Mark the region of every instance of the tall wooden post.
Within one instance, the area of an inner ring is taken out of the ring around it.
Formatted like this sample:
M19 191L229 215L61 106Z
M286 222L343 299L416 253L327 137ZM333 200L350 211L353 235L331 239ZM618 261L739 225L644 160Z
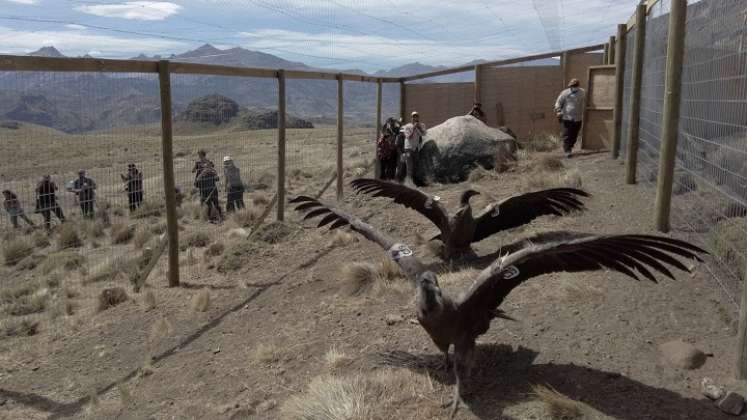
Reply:
M473 100L476 104L481 102L481 88L482 66L476 64L474 72L474 82L473 86L474 90L474 96Z
M169 254L168 263L168 281L169 287L179 287L179 275L178 221L176 207L176 190L173 159L172 107L169 62L161 59L158 64L161 106L162 144L162 155L165 197L166 205L168 247Z
M277 221L284 221L286 183L286 92L286 80L285 71L281 69L277 72L278 84L278 168L277 195Z
M637 175L637 156L639 144L640 126L640 111L642 79L645 50L646 26L646 4L641 4L637 7L636 16L636 33L632 67L632 76L631 85L632 89L630 98L626 162L626 182L629 184L635 184Z
M406 116L406 85L404 80L400 81L400 118L405 122L407 121Z
M662 120L661 141L655 215L656 228L663 232L668 232L670 228L670 221L671 199L680 115L680 107L682 72L684 52L687 0L672 0L669 21L664 103Z
M561 62L560 60L561 67L561 71L562 79L560 89L560 91L564 90L567 86L568 81L569 77L568 72L568 63L569 55L567 51L564 51L561 55Z
M614 130L613 137L612 158L618 159L621 142L623 103L625 67L626 65L625 60L627 24L619 24L617 32L617 38L615 50L616 56L614 61L616 66L615 101L615 107L613 113Z
M617 43L617 39L619 39L614 36L610 36L609 43L608 64L611 64L609 65L615 64L616 57Z
M604 46L603 59L603 63L601 64L605 65L609 64L609 43L605 43Z
M381 163L378 158L377 154L376 141L381 138L382 132L382 80L378 78L377 83L377 94L376 115L376 119L375 123L376 129L376 140L374 143L375 174L376 179L381 179Z
M747 287L742 286L742 294L740 307L738 331L737 367L737 378L741 380L747 379ZM743 284L747 284L747 274L743 278ZM747 273L747 268L746 268L744 273Z
M337 79L338 83L337 94L337 168L337 200L340 201L343 197L343 178L344 174L343 165L343 139L344 129L343 131L344 123L343 119L344 117L344 97L343 90L344 82L342 74L338 74Z

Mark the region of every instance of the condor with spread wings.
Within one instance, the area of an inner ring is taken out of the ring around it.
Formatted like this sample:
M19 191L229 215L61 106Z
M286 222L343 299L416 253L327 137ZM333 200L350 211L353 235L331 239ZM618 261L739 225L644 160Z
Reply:
M440 234L432 239L440 239L443 243L442 255L444 259L450 259L473 255L471 243L480 241L498 232L524 225L541 216L548 215L564 215L576 210L583 210L584 206L579 197L589 197L588 193L582 190L570 188L555 188L512 196L489 205L484 212L475 218L472 213L470 198L480 193L471 189L464 191L461 196L460 205L453 217L449 216L448 212L436 196L432 197L417 189L400 184L374 179L361 178L352 181L351 185L360 193L370 194L374 197L390 197L394 202L415 210L430 220L440 230Z
M525 281L552 272L580 272L607 269L619 272L636 280L641 276L656 283L655 271L674 280L670 266L684 271L689 270L677 257L699 260L698 253L706 253L701 249L682 241L660 236L642 235L613 235L607 236L562 232L540 235L509 247L510 253L497 259L480 273L466 293L456 299L443 295L435 273L426 269L409 247L392 239L359 219L311 197L299 196L290 202L299 204L295 210L306 212L304 219L323 216L317 227L331 224L330 229L346 226L382 247L400 267L417 289L417 318L438 348L448 357L449 347L454 346L454 368L456 383L452 405L452 417L463 402L461 388L464 379L468 376L476 339L487 331L493 318L500 316L499 306L510 292Z

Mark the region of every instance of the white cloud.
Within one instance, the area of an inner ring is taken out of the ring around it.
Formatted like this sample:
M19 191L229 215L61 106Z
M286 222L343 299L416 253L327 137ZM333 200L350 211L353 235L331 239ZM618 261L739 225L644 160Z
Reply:
M190 46L181 42L148 37L138 38L122 38L113 36L97 34L79 30L39 31L18 30L0 26L0 53L23 54L36 50L42 46L53 45L68 55L81 55L93 51L97 52L97 55L121 57L140 53L153 54L162 54L168 51L183 51Z
M38 0L6 0L6 1L14 3L22 4L27 5L34 5L38 3L40 1Z
M85 26L76 24L66 24L65 27L69 29L78 30L86 30L87 28Z
M145 20L150 21L163 20L179 12L183 7L172 2L158 1L128 1L117 4L104 4L82 5L76 7L75 9L81 12L103 17L128 19L133 20Z

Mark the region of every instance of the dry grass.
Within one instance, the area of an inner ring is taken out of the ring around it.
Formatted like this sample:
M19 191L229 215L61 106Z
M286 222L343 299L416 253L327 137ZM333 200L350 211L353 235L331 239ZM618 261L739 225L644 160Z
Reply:
M48 235L40 231L37 231L32 235L31 240L35 248L45 248L51 245L51 242Z
M63 269L67 271L71 271L82 268L86 261L86 257L73 250L69 250L60 251L55 253L49 254L47 258L41 264L40 269L41 273L45 275L48 274L57 269Z
M542 189L563 187L576 188L582 188L582 180L580 172L576 168L561 173L544 170L533 172L527 175L524 181L524 190L537 190Z
M144 248L146 244L150 241L153 236L153 234L150 230L145 227L140 227L136 228L133 238L133 243L136 249L140 249Z
M91 241L103 237L105 234L105 229L106 227L104 222L100 220L87 220L83 222L81 231L85 238Z
M233 214L232 218L235 223L239 226L244 228L253 226L256 221L258 220L262 213L262 210L255 206L251 206L244 209L238 211Z
M76 248L81 247L83 243L77 231L73 225L70 222L62 224L59 230L59 235L57 239L57 245L58 249L62 250L70 248Z
M226 248L218 263L217 268L218 272L225 273L239 270L246 265L250 256L260 253L266 246L261 243L243 240L239 240L229 244Z
M203 289L198 292L193 296L191 300L190 305L193 310L197 312L205 312L209 309L210 303L210 295L208 289Z
M745 250L747 250L747 218L741 217L725 219L717 223L710 233L710 246L716 256L726 265L734 268L740 276L744 276L747 263L747 257L745 257Z
M337 229L331 234L330 241L330 245L336 247L342 247L348 245L357 241L357 238L351 234L347 232Z
M389 289L396 289L406 284L403 280L405 279L398 265L386 257L379 264L363 263L352 263L343 266L340 274L343 284L342 290L349 296L359 296L373 292L378 292Z
M225 245L221 242L216 242L212 244L211 244L206 251L206 255L212 257L219 256L223 254L225 250Z
M270 199L267 194L259 192L255 192L252 196L251 199L254 206L265 206L270 203Z
M556 172L565 169L565 167L561 160L555 157L551 156L543 156L536 163L537 167L543 170L551 172Z
M13 319L2 320L0 324L0 331L3 336L10 337L32 336L37 334L39 330L39 323L40 322L28 319L21 319L19 320Z
M586 405L578 401L573 400L553 389L542 385L534 385L532 388L535 395L545 404L552 419L557 420L568 420L579 419L585 416L587 409Z
M123 288L119 287L104 289L99 296L98 303L98 310L101 311L106 310L127 301L129 298L127 294Z
M273 343L261 343L252 350L249 355L250 360L255 364L269 364L274 363L280 360L281 352L281 348L277 345Z
M34 294L21 296L11 303L6 306L5 309L6 314L13 316L20 316L29 315L42 312L47 308L48 297L47 289L38 289Z
M328 367L333 371L348 365L353 362L353 358L349 356L343 351L338 348L339 347L333 345L324 355L324 359Z
M141 219L149 217L161 217L165 212L165 203L163 200L159 201L147 200L142 203L140 207L130 214L130 219Z
M189 248L202 248L206 247L210 244L211 240L207 233L203 232L194 232L185 236L183 240L180 240L180 250L184 251Z
M83 284L87 284L110 280L114 280L118 275L122 275L126 277L131 278L137 272L138 262L136 258L131 258L126 255L122 255L113 259L109 264L102 265L83 280Z
M284 241L294 233L297 231L297 227L281 221L275 221L261 226L257 229L255 237L258 241L264 242L270 244L276 244Z
M111 226L111 244L125 244L129 242L133 239L135 232L135 225L131 225L123 223L117 223Z
M151 310L156 308L157 304L156 298L154 293L152 291L148 290L143 295L142 299L142 303L145 309L147 310Z
M314 378L303 393L289 398L280 408L281 418L291 420L355 420L409 418L430 418L434 415L433 411L438 404L426 395L435 391L429 377L416 374L406 370L387 370L372 373L341 377L330 375L325 375Z
M34 247L29 241L24 238L19 238L6 241L3 247L3 256L5 264L11 266L16 264L33 253Z
M561 144L560 138L556 134L540 133L532 136L524 140L519 140L519 145L526 150L532 152L547 152L557 150Z
M474 183L485 180L493 180L497 179L501 176L499 172L495 170L488 170L479 165L471 171L468 177L468 181Z

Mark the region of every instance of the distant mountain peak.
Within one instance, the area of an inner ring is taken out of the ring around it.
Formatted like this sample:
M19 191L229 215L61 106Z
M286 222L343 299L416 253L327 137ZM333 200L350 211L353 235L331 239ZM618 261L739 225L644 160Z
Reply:
M29 56L46 57L61 58L66 56L61 53L53 46L46 46L28 54Z

